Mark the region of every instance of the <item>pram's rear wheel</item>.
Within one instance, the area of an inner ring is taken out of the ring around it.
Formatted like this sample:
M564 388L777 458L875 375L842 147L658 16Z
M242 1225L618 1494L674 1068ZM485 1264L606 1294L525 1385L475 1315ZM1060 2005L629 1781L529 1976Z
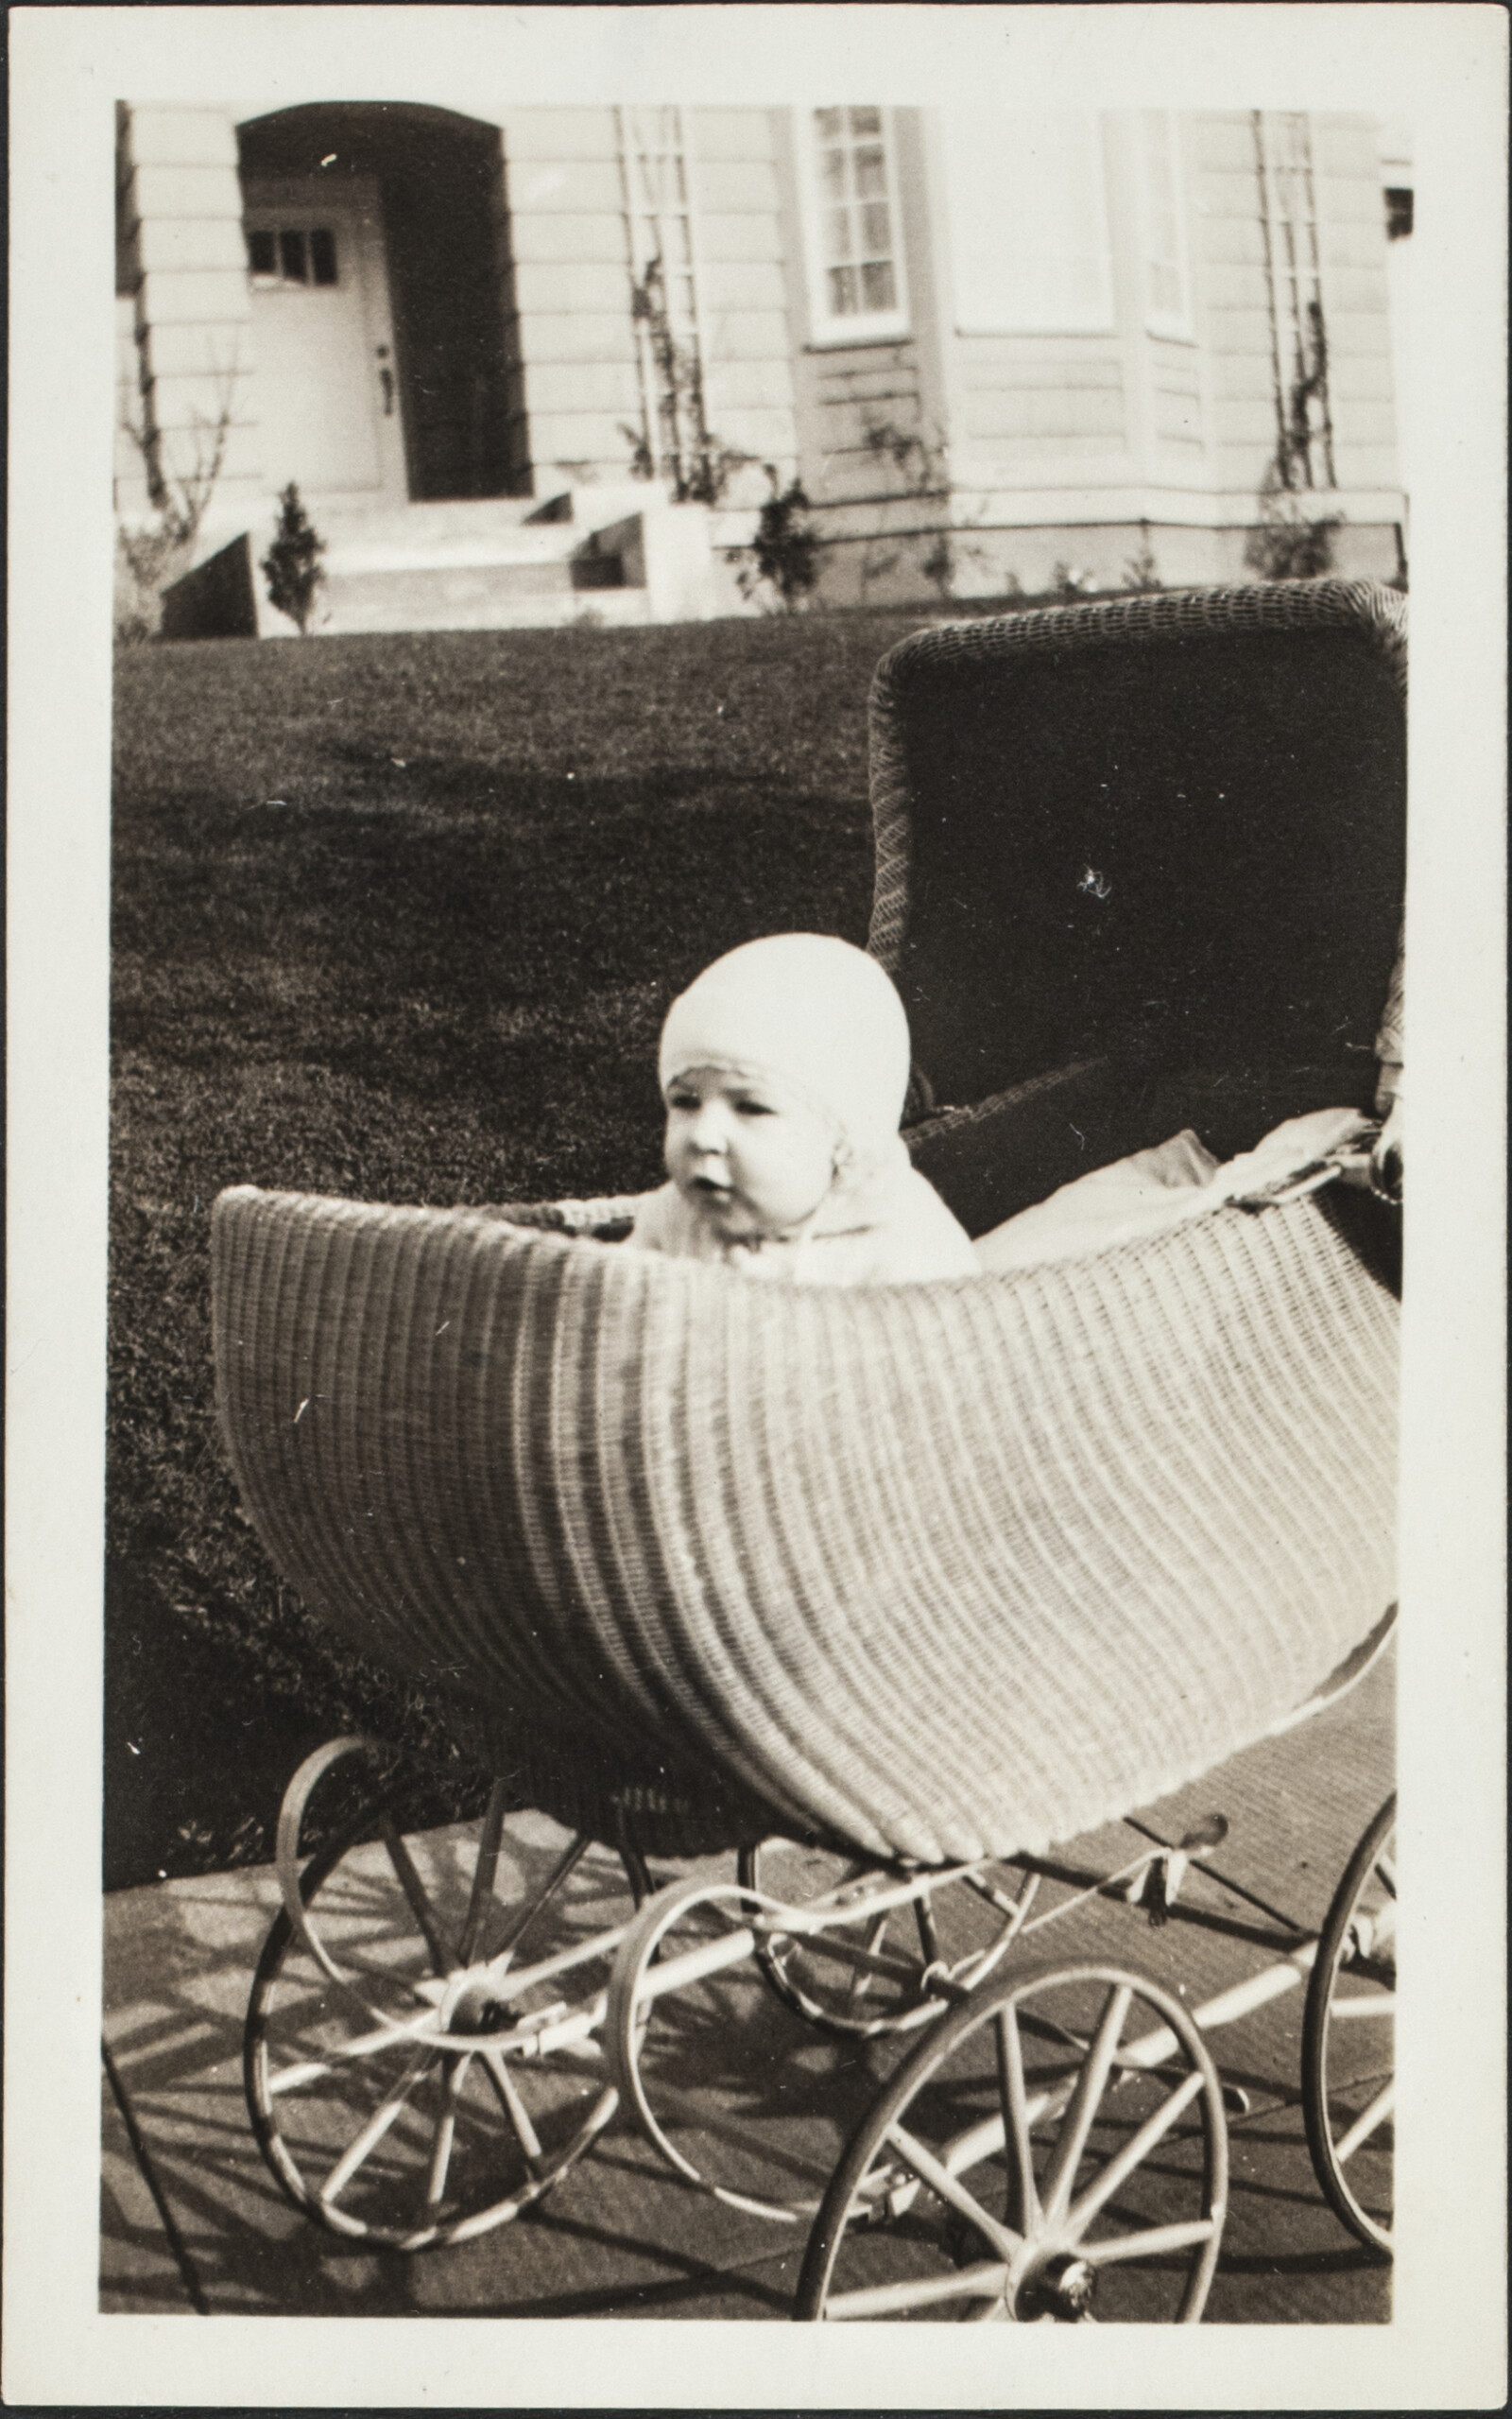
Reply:
M855 1902L855 1917L828 1927L821 1942L767 1931L758 1936L756 1957L765 1979L783 2000L808 2022L831 2032L852 2037L909 2030L930 2020L986 1978L1005 1953L1029 1909L1039 1877L1001 1864L983 1868L878 1914L869 1908L881 1882L896 1877L868 1860L776 1838L739 1852L737 1871L742 1887L810 1912L822 1901ZM859 1950L874 1963L847 1961L842 1949Z
M538 1986L505 2005L478 1985L482 1962L554 1895L581 1852L545 1853L512 1907L492 1894L503 1805L498 1791L483 1823L404 1841L386 1816L381 1839L353 1846L349 1836L318 1853L299 1877L302 1926L284 1908L274 1921L256 1971L246 2025L244 2068L248 2102L260 2149L282 2189L308 2216L336 2235L416 2252L470 2238L513 2219L564 2175L614 2112L592 2042L550 2050L551 1985ZM505 2053L498 2041L534 2024L545 2037L533 2054Z
M810 2238L795 2307L799 2319L1194 2322L1200 2317L1216 2265L1227 2194L1227 2133L1219 2080L1204 2040L1180 2002L1153 1982L1111 1966L1054 1968L986 1983L916 2046L869 2108L834 2173Z
M1392 2181L1396 1963L1395 1795L1379 1811L1359 1842L1339 1884L1320 1938L1308 1991L1303 2037L1303 2106L1313 2161L1322 2189L1341 2220L1360 2241L1388 2255L1392 2247Z

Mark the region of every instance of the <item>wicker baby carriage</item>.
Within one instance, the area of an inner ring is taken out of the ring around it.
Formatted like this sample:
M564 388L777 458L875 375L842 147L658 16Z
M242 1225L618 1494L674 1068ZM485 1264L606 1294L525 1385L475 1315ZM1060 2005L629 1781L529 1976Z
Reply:
M720 1269L620 1251L614 1203L490 1213L394 1208L237 1189L215 1205L214 1287L220 1413L245 1502L266 1546L304 1600L368 1653L444 1694L511 1797L640 1857L747 1848L774 1833L870 1857L890 1873L1028 1855L1152 1801L1281 1723L1374 1629L1392 1595L1396 1323L1388 1212L1336 1185L1213 1213L1099 1253L999 1276L861 1290L755 1287ZM1304 1110L1370 1102L1376 1035L1397 949L1404 867L1401 601L1366 585L1302 583L1037 613L920 632L884 661L871 704L878 875L870 945L899 980L915 1035L914 1157L975 1235L1086 1169L1192 1125L1221 1158Z

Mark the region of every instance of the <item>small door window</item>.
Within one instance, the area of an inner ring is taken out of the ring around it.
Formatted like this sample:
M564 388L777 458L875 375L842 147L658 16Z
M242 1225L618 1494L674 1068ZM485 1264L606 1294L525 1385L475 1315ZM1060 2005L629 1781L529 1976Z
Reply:
M251 285L258 287L333 286L339 283L336 245L334 232L328 228L249 227L246 230Z

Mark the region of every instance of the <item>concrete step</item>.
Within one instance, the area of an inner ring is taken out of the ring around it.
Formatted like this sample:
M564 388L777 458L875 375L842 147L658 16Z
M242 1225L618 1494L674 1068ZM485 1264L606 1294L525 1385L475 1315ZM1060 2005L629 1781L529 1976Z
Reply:
M353 543L407 554L419 549L452 550L515 542L571 544L593 530L666 501L664 487L657 482L619 482L561 489L546 495L380 505L354 495L310 495L302 499L311 523L332 549Z
M533 568L560 568L585 545L585 531L571 521L537 527L517 527L490 531L462 527L432 533L355 524L350 533L333 533L323 560L328 578L377 572L509 566L527 576Z
M696 506L676 510L654 481L582 487L544 500L505 498L374 509L354 499L308 499L309 520L325 543L314 629L329 633L553 626L590 618L615 626L702 616L719 609L712 579L706 517ZM219 543L164 595L163 631L168 637L286 636L293 627L269 606L260 570L262 547L245 531Z
M540 499L505 497L438 503L374 505L369 497L312 495L301 499L312 527L333 546L359 539L364 543L407 546L508 540L529 526L541 508Z
M438 565L337 574L334 569L321 589L316 629L322 634L442 630L553 627L589 618L612 627L643 624L649 619L649 598L644 587L577 588L573 585L568 562L498 562L471 565Z

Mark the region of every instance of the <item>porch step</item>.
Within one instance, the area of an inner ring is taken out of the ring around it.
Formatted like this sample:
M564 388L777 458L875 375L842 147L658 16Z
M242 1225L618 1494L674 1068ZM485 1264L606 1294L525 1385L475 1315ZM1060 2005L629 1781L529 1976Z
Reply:
M348 497L337 511L312 494L308 516L325 544L312 630L331 633L543 627L586 621L620 626L709 617L743 608L731 572L713 544L711 517L700 504L676 505L658 482L605 483L566 491L540 501L511 498L373 509ZM260 565L266 544L246 528L231 535L164 593L162 629L167 638L290 636L294 626L269 605Z
M557 585L548 575L565 571L569 559L583 549L586 535L579 526L567 522L541 527L515 527L493 531L464 527L436 532L354 524L351 533L331 536L323 561L328 579L414 569L457 570L507 565L527 579L540 573L543 586Z
M541 508L533 499L505 498L377 507L361 499L314 496L302 500L313 527L333 548L359 539L364 544L421 547L466 543L508 543L540 526L530 519Z
M327 633L550 626L588 618L619 625L649 619L640 520L611 517L618 495L596 499L593 521L563 517L524 522L518 499L406 508L388 512L349 510L333 518L312 510L311 522L326 542L313 629ZM163 631L168 636L290 635L293 626L270 608L254 562L250 534L245 532L174 585L164 597Z
M454 548L537 543L547 548L555 542L569 549L593 528L608 526L663 499L664 490L655 482L593 484L532 497L507 497L377 505L368 498L347 495L310 495L302 499L310 522L333 551L352 543L404 551L434 548L450 555Z
M614 626L643 624L649 619L649 600L645 587L575 587L568 562L504 562L436 565L331 573L321 589L315 628L322 635L419 631L549 627L588 620Z

